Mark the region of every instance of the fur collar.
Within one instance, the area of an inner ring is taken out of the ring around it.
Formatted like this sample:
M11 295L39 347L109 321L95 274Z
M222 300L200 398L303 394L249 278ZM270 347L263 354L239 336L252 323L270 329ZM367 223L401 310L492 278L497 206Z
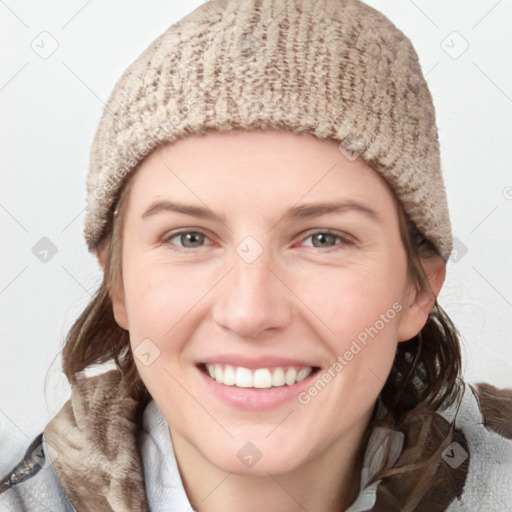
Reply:
M404 433L404 445L396 465L414 464L420 458L430 458L437 483L434 487L421 487L422 472L397 470L396 474L376 484L370 493L370 505L350 509L356 511L391 512L408 510L416 512L423 511L468 510L480 502L479 492L500 482L498 492L499 503L509 503L508 479L512 476L512 428L510 420L512 412L512 390L499 390L488 384L481 384L474 387L467 384L452 444L446 447L439 442L446 434L451 422L450 412L422 418L411 418ZM122 395L120 373L114 370L97 376L78 380L72 389L71 398L45 428L44 435L50 450L57 454L53 461L53 466L63 489L77 510L99 510L108 512L149 511L141 455L137 447L145 405ZM454 449L454 443L468 454L467 460L455 467L447 464L445 454ZM482 479L482 470L490 479ZM491 507L490 511L505 510ZM510 456L510 464L505 463ZM368 449L365 458L370 456Z
M108 512L149 511L146 498L141 459L137 446L139 404L133 399L120 396L120 374L116 369L101 375L78 380L72 389L71 397L45 428L44 435L51 452L52 448L57 455L53 462L53 466L66 493L77 510L95 510Z

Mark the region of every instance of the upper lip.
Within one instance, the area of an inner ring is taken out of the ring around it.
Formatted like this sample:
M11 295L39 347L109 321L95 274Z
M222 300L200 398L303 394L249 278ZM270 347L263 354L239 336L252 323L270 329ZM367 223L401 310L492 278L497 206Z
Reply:
M308 362L305 362L294 358L270 356L268 355L249 358L249 357L239 354L221 354L205 358L200 361L200 364L228 364L237 367L242 367L253 370L260 368L295 366L302 367L311 367L315 368L316 366Z

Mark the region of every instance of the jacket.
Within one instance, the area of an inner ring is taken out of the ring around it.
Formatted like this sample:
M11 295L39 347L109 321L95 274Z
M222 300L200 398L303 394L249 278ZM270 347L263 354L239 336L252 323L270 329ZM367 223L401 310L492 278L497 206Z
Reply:
M95 511L107 512L163 510L182 512L192 512L183 489L169 437L167 425L154 401L144 406L143 421L140 416L141 404L132 399L121 396L119 390L120 374L116 369L100 375L81 379L72 387L71 396L58 413L32 442L20 462L4 474L0 482L0 511L56 512ZM464 392L460 403L436 415L440 425L448 425L454 418L457 435L439 459L439 466L447 475L439 488L426 490L425 494L449 505L441 509L423 500L413 510L460 512L503 512L512 511L512 390L500 390L488 384L471 385L464 382ZM422 432L425 421L405 433L379 427L372 430L365 452L359 497L346 512L381 511L391 512L401 510L400 497L414 489L414 481L403 475L386 489L382 481L367 483L386 456L386 468L413 451L410 445ZM155 477L154 469L169 464L169 450L173 465L168 476L161 472ZM178 482L182 499L175 498L178 494L165 494L167 487L175 487Z

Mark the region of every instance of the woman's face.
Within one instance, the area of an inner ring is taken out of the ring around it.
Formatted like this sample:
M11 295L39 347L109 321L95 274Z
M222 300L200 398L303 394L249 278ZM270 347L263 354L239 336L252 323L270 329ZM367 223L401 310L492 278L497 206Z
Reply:
M383 179L360 158L352 161L345 157L334 142L288 132L232 132L187 137L153 152L135 173L123 229L122 261L124 296L114 302L116 321L129 332L139 374L170 425L173 441L180 439L195 453L221 470L264 475L294 469L330 452L335 457L345 442L365 428L391 367L397 343L415 336L424 324L428 311L417 306L413 285L408 281L406 253L400 238L398 210Z

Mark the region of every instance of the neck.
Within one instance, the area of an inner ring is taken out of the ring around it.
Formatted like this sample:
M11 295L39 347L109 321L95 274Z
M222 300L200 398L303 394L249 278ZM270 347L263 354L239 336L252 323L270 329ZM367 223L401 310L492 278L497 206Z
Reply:
M307 459L299 466L287 472L279 473L266 472L262 475L247 475L222 470L203 457L200 452L176 431L170 430L174 450L184 488L192 507L199 512L208 512L220 510L224 512L238 512L242 510L249 512L268 510L275 512L342 512L354 502L360 491L360 477L364 452L369 432L370 410L363 420L316 456Z

